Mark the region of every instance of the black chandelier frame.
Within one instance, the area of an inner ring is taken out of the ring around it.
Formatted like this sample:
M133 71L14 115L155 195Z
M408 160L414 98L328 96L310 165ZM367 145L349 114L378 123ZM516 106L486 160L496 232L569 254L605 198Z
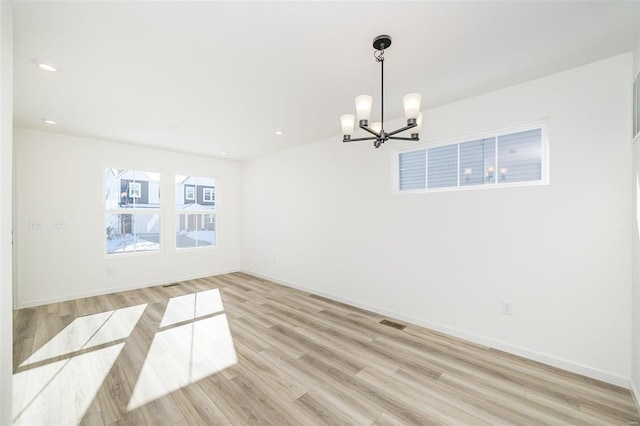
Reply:
M374 148L379 148L383 143L389 140L396 140L419 141L419 135L416 133L411 134L411 137L407 137L393 136L417 126L417 119L413 118L407 119L407 125L399 129L389 132L384 131L384 52L391 44L391 37L387 35L379 35L373 39L374 54L375 60L381 64L381 130L378 132L370 128L367 119L359 120L359 127L374 136L369 137L353 138L349 135L343 135L343 143L361 141L374 140Z

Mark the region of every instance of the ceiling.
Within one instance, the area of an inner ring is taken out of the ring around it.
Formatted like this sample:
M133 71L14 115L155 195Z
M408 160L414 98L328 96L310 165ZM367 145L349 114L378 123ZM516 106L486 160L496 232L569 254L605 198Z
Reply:
M385 114L388 119L402 117L402 95L411 92L423 93L423 110L633 50L637 37L640 2L542 2L538 1L462 2L243 2L44 2L18 1L14 3L14 122L17 126L219 157L242 161L331 136L340 138L339 115L356 111L352 99L361 93L374 95L374 112L379 109L380 70L373 57L372 39L379 34L390 34L394 43L385 53ZM35 67L34 59L51 62L59 71L52 74ZM42 118L56 120L56 126L42 122Z

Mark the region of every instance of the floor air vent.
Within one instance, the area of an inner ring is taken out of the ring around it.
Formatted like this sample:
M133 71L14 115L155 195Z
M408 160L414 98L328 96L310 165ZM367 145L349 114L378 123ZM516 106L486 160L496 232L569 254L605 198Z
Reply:
M402 330L407 326L399 323L398 323L385 319L384 319L380 321L380 325L381 324L400 330Z
M171 283L173 284L169 284L163 285L164 288L176 286L180 284L181 283Z

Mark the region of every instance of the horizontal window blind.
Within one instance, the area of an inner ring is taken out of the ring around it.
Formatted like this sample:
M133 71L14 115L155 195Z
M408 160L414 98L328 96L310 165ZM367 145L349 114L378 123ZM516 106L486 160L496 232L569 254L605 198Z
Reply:
M541 129L533 130L515 133L498 137L498 183L537 181L542 180L542 173L541 164L542 156Z
M457 144L428 149L428 165L427 176L428 188L434 188L453 187L457 186L457 168L458 146Z
M399 154L399 175L400 189L401 191L422 189L426 189L426 149L418 150Z
M495 136L473 139L466 141L398 153L399 176L399 191L408 191L475 186L497 185L522 182L539 183L543 181L543 128L533 126L528 129L517 132L501 134L497 131Z
M472 185L477 185L487 183L491 183L495 181L495 138L488 138L462 143L460 145L460 165L459 170L461 186Z

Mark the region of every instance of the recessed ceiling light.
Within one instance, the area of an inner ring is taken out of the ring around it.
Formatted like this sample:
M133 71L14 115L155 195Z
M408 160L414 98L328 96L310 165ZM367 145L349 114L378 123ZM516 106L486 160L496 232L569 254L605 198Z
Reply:
M33 63L43 70L50 72L56 72L57 68L51 64L35 59L34 59Z
M220 151L219 154L224 156L229 154L227 153L229 152L224 151Z
M279 136L283 134L283 132L281 131L275 131L275 135L278 135Z
M56 121L44 118L41 118L42 121L47 124L54 125L58 123Z

